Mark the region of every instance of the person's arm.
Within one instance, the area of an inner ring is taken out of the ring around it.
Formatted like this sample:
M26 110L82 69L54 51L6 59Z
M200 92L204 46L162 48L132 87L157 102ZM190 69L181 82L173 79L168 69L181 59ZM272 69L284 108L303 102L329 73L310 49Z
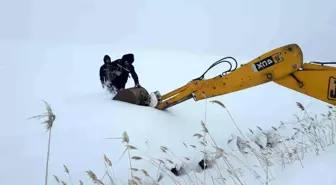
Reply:
M104 84L105 77L104 66L101 66L100 69L99 73L100 77L101 84Z
M139 84L139 79L134 67L133 65L131 68L131 71L130 72L135 84L135 86L138 86Z

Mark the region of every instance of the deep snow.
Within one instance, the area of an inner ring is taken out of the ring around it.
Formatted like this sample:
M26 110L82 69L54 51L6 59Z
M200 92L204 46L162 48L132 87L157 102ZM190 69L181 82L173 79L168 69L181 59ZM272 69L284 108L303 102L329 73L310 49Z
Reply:
M35 42L8 42L0 44L3 52L0 68L2 89L0 111L4 113L0 117L1 127L1 184L44 184L45 163L47 147L47 134L40 121L27 119L45 111L44 100L50 103L56 117L52 132L49 178L50 184L57 184L51 175L56 175L67 182L68 180L63 168L63 163L69 167L72 178L77 185L79 179L86 184L91 183L85 171L92 170L101 178L104 173L103 153L111 158L115 174L122 182L127 182L129 165L126 154L118 161L124 150L124 146L120 140L105 139L112 137L120 137L125 130L129 135L131 144L155 158L166 159L159 146L167 146L173 153L169 155L179 161L184 157L188 157L197 162L202 156L199 151L192 149L189 145L201 146L193 135L201 131L201 120L205 121L212 137L221 148L231 149L226 145L232 134L240 135L227 113L224 109L217 105L204 101L195 102L191 100L171 108L166 112L147 107L141 107L119 102L111 101L109 95L100 87L98 72L104 54L108 53L113 58L119 57L123 52L107 46L61 45L51 45ZM297 108L296 102L302 102L312 113L321 114L328 110L326 104L271 83L250 89L214 98L223 102L244 134L248 132L248 128L255 130L256 126L267 129L280 124L280 121L289 122L295 120L294 114L302 116L302 111ZM163 94L180 86L203 73L206 68L222 56L210 56L172 51L137 50L135 66L140 78L140 83L151 92L157 90ZM324 176L316 176L319 180L328 179L323 183L327 185L335 181L333 176L334 150L326 150L327 153L304 160L306 166L303 170L298 168L298 162L293 167L287 166L285 171L278 174L278 179L269 184L297 184L299 180L312 181L303 178L319 171L315 168L328 168L331 173L323 173ZM135 161L133 166L146 169L154 178L157 174L157 169L147 162ZM226 65L220 65L205 77L211 77L226 69ZM246 175L246 184L261 184L250 175ZM240 64L247 62L253 58L237 58ZM163 180L167 185L173 183L166 175ZM131 78L126 86L134 86ZM105 176L104 182L109 182ZM185 184L185 177L181 182ZM187 149L183 143L188 144Z
M197 102L191 100L171 108L167 111L160 111L147 107L140 107L110 100L110 96L101 88L98 73L104 55L108 54L113 58L119 58L122 54L132 52L136 58L135 66L142 85L151 92L158 90L163 94L177 88L200 75L215 61L226 56L234 56L241 65L267 51L286 44L297 43L302 47L305 61L314 60L334 61L336 3L329 0L322 1L291 1L287 0L269 1L191 1L171 0L166 2L151 0L133 2L106 0L97 1L81 0L68 1L64 0L14 0L0 2L0 91L0 183L5 185L44 184L45 164L48 136L40 120L28 119L45 111L44 99L50 104L56 116L52 132L49 177L49 185L57 184L52 175L57 175L60 179L70 183L63 169L63 164L68 166L74 185L81 179L86 185L92 182L84 171L91 170L102 178L104 171L103 154L111 158L116 177L127 184L129 165L126 154L118 161L125 148L121 141L107 138L121 136L125 130L130 138L130 143L143 152L132 151L133 155L150 156L164 160L170 159L176 162L186 161L184 157L192 159L186 165L192 169L202 156L202 147L194 134L201 131L201 120L205 121L210 132L217 145L229 153L232 164L237 168L241 167L244 175L239 178L246 184L253 185L261 183L243 164L247 164L265 179L265 174L258 160L250 153L244 156L239 152L235 143L240 134L225 109L204 100ZM293 127L300 127L295 115L301 117L306 113L297 107L296 102L301 102L310 114L315 114L321 119L320 113L328 114L327 104L272 83L268 83L254 88L213 98L223 102L236 123L245 135L250 129L258 133L257 126L266 130L279 126L282 120L287 125L280 133L289 136L293 135ZM316 145L310 145L310 149L301 162L297 160L282 167L279 151L273 149L271 158L273 165L270 175L270 185L290 184L312 184L335 185L335 146L327 147L316 155L314 149ZM147 162L140 160L133 163L134 167L146 169L154 179L158 175L158 169ZM207 184L219 184L220 179L210 179L219 176L217 168L207 171ZM220 159L217 161L229 184L235 179ZM199 181L192 172L178 180L183 184ZM208 73L205 78L214 76L227 69L227 65L220 65ZM167 173L160 184L173 184ZM161 146L169 147L169 157L162 152ZM316 125L323 129L331 124L327 121ZM286 146L296 149L290 141ZM134 86L131 78L127 87ZM105 176L103 180L108 184L110 180ZM199 173L198 177L203 180L203 173ZM265 144L265 138L261 138L261 143ZM195 145L198 149L193 149L190 145ZM238 156L242 163L233 157Z

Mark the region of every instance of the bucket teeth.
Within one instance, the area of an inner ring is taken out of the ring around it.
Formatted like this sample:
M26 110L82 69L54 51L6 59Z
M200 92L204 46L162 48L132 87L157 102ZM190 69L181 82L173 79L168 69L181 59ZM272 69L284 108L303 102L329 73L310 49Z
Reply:
M159 91L155 91L154 93L159 103L160 102L162 101L162 97Z

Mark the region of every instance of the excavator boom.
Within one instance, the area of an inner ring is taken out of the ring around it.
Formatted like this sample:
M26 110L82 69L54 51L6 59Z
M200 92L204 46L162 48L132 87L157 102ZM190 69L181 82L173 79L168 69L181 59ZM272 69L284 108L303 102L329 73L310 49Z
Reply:
M315 98L330 104L336 105L336 67L324 66L315 64L305 63L302 68L302 70L296 71L293 75L282 78L273 82L283 86L301 93Z
M301 48L296 44L290 44L267 52L249 62L234 70L229 70L230 73L221 75L208 79L203 79L205 73L199 78L193 80L181 87L165 94L159 97L159 101L155 108L163 110L183 102L192 98L196 101L226 94L246 89L273 81L278 84L288 88L315 98L333 105L336 105L336 68L312 63L308 63L303 64L303 56Z

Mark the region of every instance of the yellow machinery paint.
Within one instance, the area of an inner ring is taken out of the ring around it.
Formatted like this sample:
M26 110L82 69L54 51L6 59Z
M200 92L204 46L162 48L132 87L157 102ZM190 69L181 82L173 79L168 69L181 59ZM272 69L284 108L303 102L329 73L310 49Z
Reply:
M185 85L163 95L164 96L159 97L160 101L156 106L157 109L163 110L183 102L192 98L196 101L235 92L273 81L278 84L288 88L315 98L330 104L336 105L336 67L326 66L316 63L303 63L303 56L301 48L296 44L288 44L290 45L283 46L263 54L235 70L229 71L230 74L220 75L210 79L196 79L191 81Z

